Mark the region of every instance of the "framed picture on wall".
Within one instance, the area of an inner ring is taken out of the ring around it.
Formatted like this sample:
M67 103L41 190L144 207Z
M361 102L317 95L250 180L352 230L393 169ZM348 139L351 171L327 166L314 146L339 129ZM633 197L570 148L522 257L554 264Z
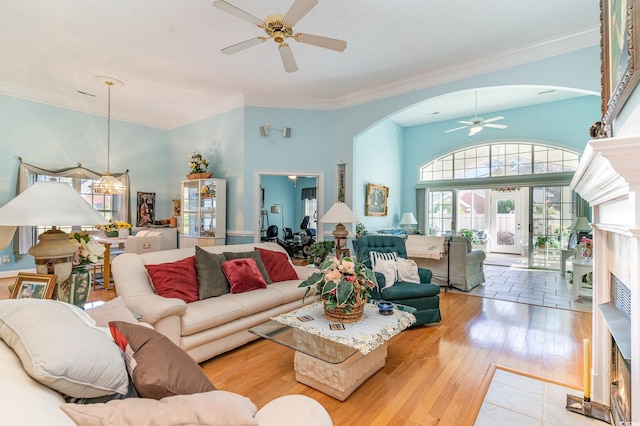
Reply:
M56 284L57 275L53 274L40 274L18 273L10 298L13 299L32 298L43 299L52 299L53 294Z
M137 219L136 224L138 227L142 227L146 226L153 225L155 221L155 193L147 192L137 192Z
M385 186L377 185L369 183L367 186L366 197L365 216L387 216L387 203L389 188Z
M600 0L601 14L601 40L602 48L601 53L602 69L602 111L604 124L610 125L640 80L640 53L632 47L640 42L640 0Z

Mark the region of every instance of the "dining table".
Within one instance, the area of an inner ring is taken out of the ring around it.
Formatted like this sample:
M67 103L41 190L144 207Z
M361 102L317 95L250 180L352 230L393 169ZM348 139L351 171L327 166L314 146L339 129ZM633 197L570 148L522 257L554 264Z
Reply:
M112 237L100 236L93 236L94 241L101 244L105 246L105 250L103 258L104 265L103 268L103 287L106 289L110 287L111 269L111 253L112 247L116 246L123 249L126 242L127 238Z

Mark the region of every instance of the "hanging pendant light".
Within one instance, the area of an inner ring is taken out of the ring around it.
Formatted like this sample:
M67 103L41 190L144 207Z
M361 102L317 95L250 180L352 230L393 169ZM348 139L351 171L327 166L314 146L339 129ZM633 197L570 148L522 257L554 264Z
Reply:
M111 110L111 90L112 86L123 87L124 83L116 79L108 77L98 76L93 78L99 82L107 85L108 89L108 126L107 141L108 145L107 156L107 171L105 175L101 177L91 185L91 188L94 193L103 194L123 194L126 190L125 185L111 175L110 170L110 132Z

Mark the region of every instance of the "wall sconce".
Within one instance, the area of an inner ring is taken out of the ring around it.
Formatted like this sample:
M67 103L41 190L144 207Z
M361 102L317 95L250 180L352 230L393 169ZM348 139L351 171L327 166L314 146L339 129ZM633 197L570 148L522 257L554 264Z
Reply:
M282 131L282 135L285 139L286 138L290 137L291 133L291 128L289 127L285 127L282 129L273 128L268 122L265 126L260 126L259 129L260 134L263 138L269 135L269 130L271 129L278 130Z

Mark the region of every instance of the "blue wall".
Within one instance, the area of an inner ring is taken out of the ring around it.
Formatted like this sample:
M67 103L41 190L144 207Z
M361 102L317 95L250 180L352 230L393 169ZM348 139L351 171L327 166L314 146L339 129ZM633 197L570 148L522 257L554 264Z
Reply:
M187 172L189 155L195 148L209 158L214 176L227 179L227 204L228 242L252 241L259 206L256 205L257 175L261 171L324 173L324 205L319 207L320 216L337 200L337 164L346 163L346 201L364 221L364 182L378 182L390 187L389 217L372 219L372 228L394 226L398 215L414 206L412 187L416 181L416 164L428 160L432 153L447 151L469 142L452 133L451 139L442 139L442 129L452 123L441 123L430 129L402 129L387 121L391 114L424 100L454 91L500 85L537 84L573 88L600 93L600 49L595 47L451 82L447 82L380 100L332 111L305 110L253 107L242 107L169 131L163 131L112 119L111 169L115 172L130 170L133 200L137 191L156 192L156 218L171 217L172 203ZM28 163L53 168L74 166L79 162L88 168L103 172L106 165L106 117L82 113L0 95L0 206L13 198L19 155ZM526 137L585 146L588 125L599 115L599 106L588 104L575 106L585 113L579 116L565 109L564 114L549 115L534 125L536 117L528 117L537 132ZM413 132L425 134L445 145L436 144L417 153ZM267 123L276 128L292 127L291 138L283 138L279 131L273 130L267 138L259 136L258 127ZM0 265L0 272L23 268L24 264ZM376 152L361 151L361 144L377 147ZM510 110L508 119L519 120L519 112ZM331 226L319 233L330 234ZM561 135L572 133L574 139Z

